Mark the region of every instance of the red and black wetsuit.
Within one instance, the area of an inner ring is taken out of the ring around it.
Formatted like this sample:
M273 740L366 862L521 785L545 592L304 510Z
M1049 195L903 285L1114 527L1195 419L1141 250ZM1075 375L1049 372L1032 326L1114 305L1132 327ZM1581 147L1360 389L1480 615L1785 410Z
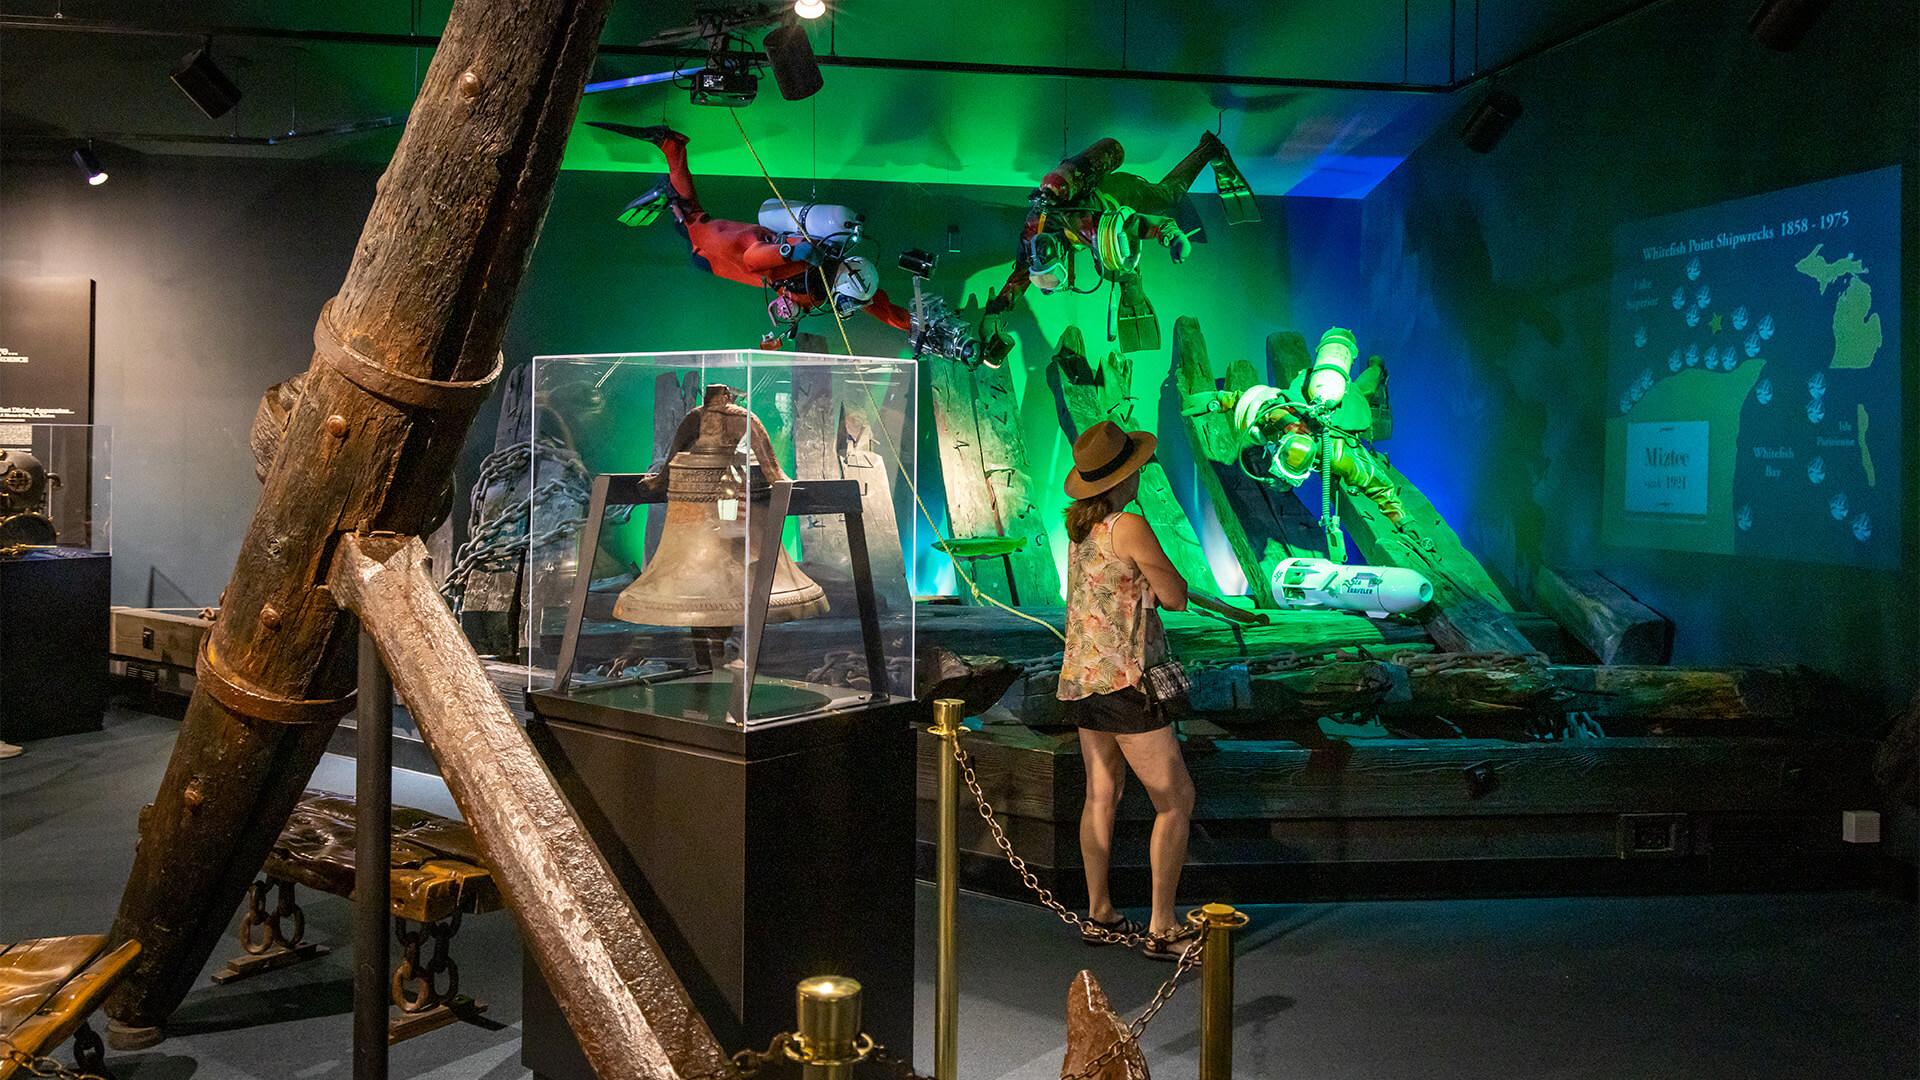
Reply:
M719 277L749 285L771 287L785 295L800 309L809 311L825 301L830 292L826 277L827 269L782 253L782 246L807 242L807 238L797 233L783 236L758 224L712 218L699 203L688 161L685 138L666 138L659 144L668 164L674 198L669 202L679 229L688 242L693 265ZM890 302L883 290L877 291L866 306L867 313L902 331L911 329L911 313Z

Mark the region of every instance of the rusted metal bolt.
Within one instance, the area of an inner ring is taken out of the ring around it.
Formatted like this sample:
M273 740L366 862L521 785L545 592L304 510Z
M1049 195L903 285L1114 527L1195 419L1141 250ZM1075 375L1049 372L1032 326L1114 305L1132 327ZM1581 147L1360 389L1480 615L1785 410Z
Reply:
M344 438L348 431L348 423L342 414L334 414L329 416L325 422L325 426L328 433L337 438Z
M273 605L264 605L260 613L260 623L270 630L278 630L281 625L281 615Z
M470 70L462 73L458 80L458 90L462 97L472 99L478 96L482 88L482 79L474 72Z

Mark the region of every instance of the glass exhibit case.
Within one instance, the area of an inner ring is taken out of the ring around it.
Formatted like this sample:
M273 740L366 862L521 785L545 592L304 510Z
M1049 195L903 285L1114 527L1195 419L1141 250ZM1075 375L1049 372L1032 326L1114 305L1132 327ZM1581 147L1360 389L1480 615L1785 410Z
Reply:
M909 361L760 352L537 357L531 377L532 468L526 593L531 739L676 970L710 973L689 993L724 1044L761 1044L792 1021L792 987L831 958L867 983L869 1028L910 1052L912 1032L914 733L928 711L914 699L914 610L902 550L911 550L915 524L916 365ZM537 972L529 972L524 1058L541 1076L590 1077Z
M747 727L791 721L913 695L914 615L905 562L915 531L916 368L911 361L754 351L538 357L534 359L531 500L525 603L530 688L623 710Z
M88 553L111 553L110 476L111 437L107 426L0 422L0 557L67 557Z

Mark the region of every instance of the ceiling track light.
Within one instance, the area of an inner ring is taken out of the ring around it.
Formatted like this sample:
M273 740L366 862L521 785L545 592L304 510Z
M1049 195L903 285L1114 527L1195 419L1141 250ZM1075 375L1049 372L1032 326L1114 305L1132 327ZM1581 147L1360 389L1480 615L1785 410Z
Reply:
M1460 137L1469 150L1483 154L1491 152L1523 113L1521 101L1510 92L1493 88L1473 109L1460 133Z
M1749 33L1758 43L1774 51L1787 52L1797 48L1805 36L1830 5L1832 0L1763 0L1749 21Z
M99 159L90 146L81 146L74 150L71 157L77 168L85 175L87 183L91 186L99 186L109 180L109 175Z
M241 97L241 91L215 64L210 55L210 41L184 57L170 74L171 81L182 90L198 109L210 119L219 117L231 110Z

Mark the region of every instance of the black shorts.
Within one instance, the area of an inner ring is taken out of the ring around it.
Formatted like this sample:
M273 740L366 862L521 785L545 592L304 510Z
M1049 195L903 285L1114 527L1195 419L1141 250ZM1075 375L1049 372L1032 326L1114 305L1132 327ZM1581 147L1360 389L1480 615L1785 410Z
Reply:
M1081 699L1061 702L1064 719L1078 727L1111 734L1143 734L1165 727L1171 722L1165 710L1151 703L1139 688L1127 687L1110 693L1094 694Z

